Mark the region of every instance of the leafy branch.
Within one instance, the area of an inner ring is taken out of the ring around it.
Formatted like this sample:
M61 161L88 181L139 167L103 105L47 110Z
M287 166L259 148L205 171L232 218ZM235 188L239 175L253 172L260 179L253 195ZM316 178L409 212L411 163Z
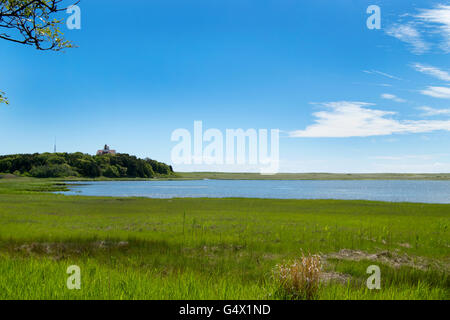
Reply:
M71 42L64 39L63 34L60 30L60 27L63 23L63 19L54 18L59 12L68 10L60 7L63 0L0 0L0 39L25 45L34 46L37 50L48 51L60 51L69 48L75 47ZM9 103L3 92L0 91L0 104L5 103ZM75 5L79 3L78 0Z
M72 43L64 39L59 27L63 23L63 19L51 18L58 13L68 8L60 8L60 5L63 0L0 0L0 39L2 39L21 44L34 46L38 50L46 50L59 51L68 48L75 47Z
M9 103L8 99L4 96L4 92L0 91L0 104L2 103L9 104Z

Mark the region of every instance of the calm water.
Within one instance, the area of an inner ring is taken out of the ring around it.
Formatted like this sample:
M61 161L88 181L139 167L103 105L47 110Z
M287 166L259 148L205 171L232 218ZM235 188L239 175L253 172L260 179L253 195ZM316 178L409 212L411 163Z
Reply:
M133 196L155 198L192 197L217 197L275 198L282 199L354 199L401 202L450 203L450 181L407 181L393 180L315 181L243 180L196 180L194 181L116 181L80 182L70 187L71 191L61 193L69 195L104 196L112 196L129 197Z

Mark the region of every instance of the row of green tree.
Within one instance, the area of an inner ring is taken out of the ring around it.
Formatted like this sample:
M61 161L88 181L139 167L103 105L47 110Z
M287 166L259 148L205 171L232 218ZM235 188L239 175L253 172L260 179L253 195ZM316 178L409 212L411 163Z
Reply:
M142 159L127 154L105 155L100 155L94 156L78 152L76 153L49 153L21 154L0 156L0 172L5 173L9 173L42 178L59 177L89 177L93 178L102 176L112 178L119 178L123 177L134 178L148 178L171 175L174 173L171 166L148 158Z

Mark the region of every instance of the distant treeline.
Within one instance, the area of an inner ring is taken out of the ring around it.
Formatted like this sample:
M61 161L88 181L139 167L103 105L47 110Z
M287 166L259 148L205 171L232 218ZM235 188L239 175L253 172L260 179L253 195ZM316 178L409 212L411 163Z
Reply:
M171 175L174 173L172 167L166 164L150 159L141 159L127 154L105 155L92 156L78 152L76 153L65 153L21 154L0 156L0 172L5 173L9 173L42 178L61 177L88 177L93 178L102 176L112 178L150 178L163 175Z

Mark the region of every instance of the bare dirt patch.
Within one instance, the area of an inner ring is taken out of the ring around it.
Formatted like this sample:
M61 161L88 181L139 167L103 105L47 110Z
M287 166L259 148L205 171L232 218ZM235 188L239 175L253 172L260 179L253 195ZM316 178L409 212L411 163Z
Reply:
M331 253L323 256L324 260L329 259L334 259L354 261L359 261L363 260L376 261L389 265L394 268L398 268L405 266L416 268L422 270L427 270L431 268L438 269L448 269L448 266L439 263L422 257L414 257L410 256L405 253L394 252L390 251L383 251L376 253L368 253L363 251L347 249L343 249L336 253Z
M46 255L58 260L74 255L79 255L82 253L89 253L97 250L114 249L127 249L130 244L126 241L97 241L93 242L89 242L79 244L75 243L44 243L36 242L23 244L12 249L16 252L23 253L30 255Z
M93 243L93 247L96 248L100 249L119 248L127 248L129 245L130 244L126 241L115 242L113 241L98 241Z
M17 179L20 178L12 174L7 173L9 174L4 174L0 175L0 179Z
M351 278L351 276L346 274L335 272L322 272L320 276L320 281L324 283L337 282L337 283L346 284Z

